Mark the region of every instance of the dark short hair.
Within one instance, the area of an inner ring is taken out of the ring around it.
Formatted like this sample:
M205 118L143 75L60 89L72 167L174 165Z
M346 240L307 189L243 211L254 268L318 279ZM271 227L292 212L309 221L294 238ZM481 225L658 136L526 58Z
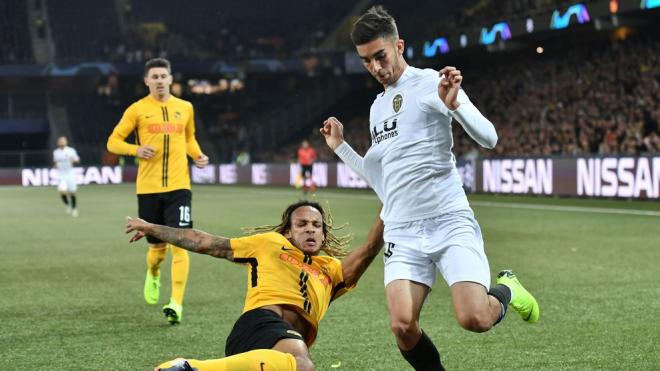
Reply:
M144 72L144 76L147 76L151 68L166 68L171 74L171 65L169 61L167 59L163 58L154 58L149 60L145 63Z
M395 20L387 11L383 6L377 5L368 9L354 24L351 33L351 38L354 45L362 45L382 37L383 38L392 37L398 39L398 32Z

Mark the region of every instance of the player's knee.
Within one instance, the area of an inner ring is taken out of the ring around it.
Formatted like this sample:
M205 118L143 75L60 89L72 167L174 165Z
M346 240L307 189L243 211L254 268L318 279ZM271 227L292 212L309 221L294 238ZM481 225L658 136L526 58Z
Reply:
M303 356L296 356L296 371L315 371L315 367L313 363L309 357Z
M176 262L189 260L189 255L186 250L176 247L174 247L170 250L172 250L173 262Z
M398 338L403 339L411 337L418 336L420 332L418 324L414 319L410 318L392 318L390 322L391 329L394 335Z
M166 247L167 249L167 243L161 242L157 243L155 243L150 245L151 250L152 249L159 250L163 250L166 252L167 252Z
M464 329L475 332L483 332L487 331L492 327L493 323L492 319L485 313L476 312L475 310L471 312L457 313L457 319L459 323Z

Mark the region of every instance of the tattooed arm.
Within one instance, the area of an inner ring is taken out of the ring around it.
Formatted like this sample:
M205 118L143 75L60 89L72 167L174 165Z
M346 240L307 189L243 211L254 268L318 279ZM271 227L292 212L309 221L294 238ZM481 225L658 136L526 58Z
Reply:
M193 229L180 229L149 223L141 219L133 219L127 216L125 233L137 232L131 238L128 242L134 242L140 239L146 235L152 236L181 248L197 253L204 254L233 261L233 251L230 244L230 239L225 237L212 235L205 232Z

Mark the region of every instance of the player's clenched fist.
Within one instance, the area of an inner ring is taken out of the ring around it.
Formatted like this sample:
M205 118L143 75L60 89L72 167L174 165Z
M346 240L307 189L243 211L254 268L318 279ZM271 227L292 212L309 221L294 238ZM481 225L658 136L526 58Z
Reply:
M460 104L457 100L458 94L462 80L461 71L452 66L446 66L439 71L440 79L441 79L438 88L439 97L450 110L456 110Z
M203 154L198 157L198 158L194 160L195 166L198 168L204 168L209 162L209 157Z
M331 117L324 121L323 126L320 130L321 133L325 138L327 144L333 151L340 145L344 142L343 133L343 124L339 120L334 117Z

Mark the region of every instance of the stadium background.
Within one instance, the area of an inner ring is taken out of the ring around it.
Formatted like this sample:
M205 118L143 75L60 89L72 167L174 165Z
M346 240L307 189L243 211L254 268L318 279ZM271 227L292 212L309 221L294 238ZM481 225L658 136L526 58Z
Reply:
M136 212L131 181L136 177L132 159L107 154L104 143L126 106L148 93L141 80L144 60L161 55L173 61L174 93L195 104L197 137L214 166L194 174L195 186L195 225L218 234L239 235L241 227L272 222L284 205L302 196L288 185L296 178L295 150L302 139L308 138L321 154L315 177L328 187L318 191L319 200L328 200L338 220L348 222L359 243L378 205L371 191L331 189L366 187L325 146L316 131L323 119L333 114L345 122L347 138L361 154L369 147L368 106L381 88L363 69L347 37L354 18L374 1L207 1L142 0L89 1L1 0L0 5L0 185L0 203L3 207L0 311L7 320L0 339L2 369L142 369L179 354L206 359L221 356L228 328L240 312L244 285L242 268L194 256L185 324L172 330L141 302L142 249L124 245L121 219ZM539 292L547 320L531 330L508 317L507 324L486 335L465 334L453 320L446 290L440 281L423 316L450 369L655 369L660 356L653 346L660 330L652 315L660 310L658 287L660 167L660 9L660 1L437 1L416 3L381 1L397 19L410 65L434 68L454 64L463 70L465 91L497 128L500 139L494 151L482 150L455 124L455 151L464 181L484 233L493 269L507 263L522 272L527 284ZM382 262L376 261L356 293L339 302L324 321L313 355L321 370L343 362L340 368L351 370L405 369L387 328L382 289ZM82 157L79 179L83 184L130 183L83 186L80 191L81 218L65 219L53 187L58 175L50 169L55 138L66 134ZM505 196L501 193L583 196L578 198Z

